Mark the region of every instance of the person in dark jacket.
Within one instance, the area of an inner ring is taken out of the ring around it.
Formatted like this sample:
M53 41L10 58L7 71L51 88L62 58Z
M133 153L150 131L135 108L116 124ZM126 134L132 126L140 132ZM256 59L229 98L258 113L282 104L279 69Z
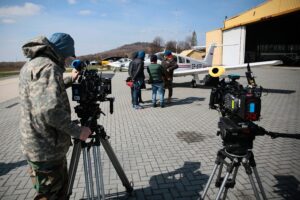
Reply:
M169 103L171 102L171 98L173 94L173 78L174 70L178 68L176 57L175 58L170 50L165 50L164 55L165 57L162 63L162 65L165 70L166 75L165 84L165 88L168 89L168 98L167 103Z
M135 60L137 58L138 54L138 52L133 52L131 56L132 61L130 63L128 69L129 80L132 80L132 75L133 77L132 73L132 69L131 71L132 67L132 63L134 59ZM131 89L131 102L133 107L134 107L134 103L133 92L133 90L134 92L133 87L129 88Z
M54 33L49 40L43 36L35 38L27 43L22 47L24 55L29 59L22 68L20 72L19 89L19 93L21 105L21 118L20 123L21 145L22 151L26 158L29 165L29 173L35 189L37 193L35 199L42 199L46 200L51 199L64 200L68 182L67 163L66 155L69 149L71 142L71 137L77 138L84 141L88 138L91 133L90 127L81 127L71 121L71 111L66 88L70 86L78 77L78 72L74 69L71 76L63 77L65 61L68 58L74 56L74 40L70 35L63 33Z
M142 109L143 107L139 105L139 97L141 94L141 88L144 82L145 77L144 72L144 65L145 51L139 51L136 59L133 60L130 67L129 74L131 75L133 83L133 105L135 109Z
M156 99L157 93L159 94L160 98L160 107L163 108L164 106L164 84L163 80L165 75L165 72L163 68L160 64L157 64L157 57L156 55L152 55L150 58L151 63L148 67L149 79L151 81L152 87L152 101L153 107L156 107Z

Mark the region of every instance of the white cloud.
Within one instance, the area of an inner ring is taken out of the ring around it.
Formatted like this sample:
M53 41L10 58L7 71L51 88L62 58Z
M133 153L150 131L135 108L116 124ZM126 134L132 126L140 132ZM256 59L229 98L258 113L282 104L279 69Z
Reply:
M42 10L42 6L41 6L37 4L27 2L22 6L20 6L0 7L0 17L4 17L21 16L31 16L40 14L41 10Z
M76 0L67 0L69 4L76 4L77 3Z
M2 19L2 21L1 19L2 23L7 24L12 24L17 22L13 19Z
M91 15L92 13L92 11L90 10L80 10L79 13L79 15L88 16L86 15Z

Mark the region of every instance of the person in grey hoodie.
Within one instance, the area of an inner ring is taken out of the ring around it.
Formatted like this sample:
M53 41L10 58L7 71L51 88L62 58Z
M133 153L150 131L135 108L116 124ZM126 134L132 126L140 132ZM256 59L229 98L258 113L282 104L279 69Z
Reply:
M70 57L75 56L74 41L70 35L63 33L55 33L48 39L43 36L35 38L28 42L22 47L24 55L29 59L24 65L20 71L19 92L21 107L21 118L20 123L21 145L22 151L29 165L29 173L35 189L37 193L35 199L65 199L66 188L68 184L67 162L66 155L71 144L71 137L77 138L84 141L88 138L91 133L90 127L81 127L71 121L71 110L66 90L78 77L78 72L74 69L71 76L63 78L65 60Z

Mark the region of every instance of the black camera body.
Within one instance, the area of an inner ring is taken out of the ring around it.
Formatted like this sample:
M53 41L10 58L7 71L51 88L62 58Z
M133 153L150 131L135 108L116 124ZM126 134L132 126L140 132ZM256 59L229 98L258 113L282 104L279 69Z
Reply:
M218 125L219 130L217 134L221 136L223 143L227 152L237 155L241 155L246 154L247 150L253 148L253 142L256 136L266 134L260 127L252 122L260 120L261 106L261 101L262 87L257 87L249 65L248 64L246 75L249 84L245 87L237 81L240 77L239 75L229 75L228 77L229 81L224 78L218 83L217 87L213 88L211 92L209 104L209 108L219 110L222 115L220 118Z
M244 87L236 81L241 77L238 75L228 75L229 81L225 81L225 79L222 79L217 86L218 87L213 88L211 92L209 105L213 110L218 108L221 112L223 116L236 116L246 121L257 121L260 119L261 105L261 100L262 88L251 85Z
M112 93L112 87L111 80L113 76L113 74L104 74L100 73L96 70L83 70L81 74L78 82L72 84L72 101L83 102L104 101L108 100L106 99L107 95Z
M97 125L97 120L100 116L100 114L104 114L99 107L99 102L109 101L110 105L110 113L113 114L113 109L114 97L106 97L112 93L112 80L113 74L103 74L94 69L88 69L89 62L86 61L84 62L80 60L74 60L71 66L81 73L80 74L78 80L78 81L72 84L72 100L77 102L80 104L75 107L75 111L80 119L81 118L82 125L88 126L92 129L96 129Z

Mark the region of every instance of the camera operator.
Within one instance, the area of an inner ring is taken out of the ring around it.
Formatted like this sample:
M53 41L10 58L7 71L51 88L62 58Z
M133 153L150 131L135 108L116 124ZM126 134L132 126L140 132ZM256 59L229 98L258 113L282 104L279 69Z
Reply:
M74 41L70 35L63 33L56 33L51 36L49 40L43 36L35 38L27 43L22 47L24 55L29 59L22 68L20 74L19 92L21 103L21 120L20 124L21 142L22 150L29 164L29 173L35 189L37 193L35 199L65 199L64 195L68 181L67 164L66 155L71 144L71 136L84 141L88 138L91 133L90 127L81 127L71 121L71 113L70 106L66 90L78 77L79 73L74 69L71 76L63 78L63 73L65 70L65 60L70 57L75 57Z

